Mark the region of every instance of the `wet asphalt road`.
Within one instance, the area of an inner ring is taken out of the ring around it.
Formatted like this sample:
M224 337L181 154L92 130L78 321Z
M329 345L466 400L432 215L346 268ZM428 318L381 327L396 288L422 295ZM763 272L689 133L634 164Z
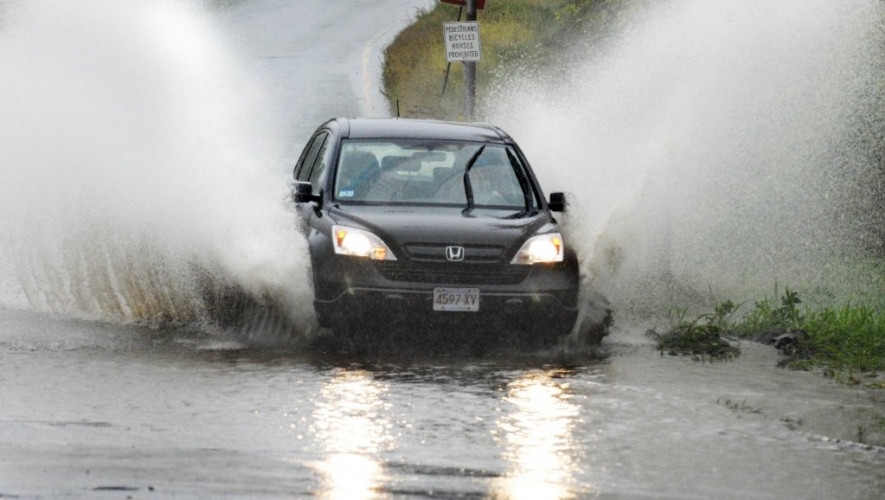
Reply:
M522 352L502 346L483 358L384 354L366 358L343 357L280 341L274 347L254 348L237 341L196 332L112 326L7 311L0 314L0 493L5 497L30 498L496 498L519 499L607 498L880 498L885 484L885 451L819 435L821 429L851 433L843 419L854 410L876 408L867 391L838 385L816 375L776 369L776 355L764 347L748 345L742 358L728 364L708 364L660 356L640 333L618 330L600 353Z

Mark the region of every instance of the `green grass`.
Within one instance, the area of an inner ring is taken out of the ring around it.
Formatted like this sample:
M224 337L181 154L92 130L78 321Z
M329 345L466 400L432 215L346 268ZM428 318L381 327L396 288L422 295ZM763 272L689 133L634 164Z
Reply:
M735 306L729 301L718 305L713 313L702 315L693 321L685 321L685 311L680 312L674 324L664 334L659 334L653 330L648 333L655 338L658 348L662 354L677 355L689 355L698 360L718 361L732 359L740 355L740 349L722 335L727 331L727 318L734 310Z
M877 372L885 371L885 314L863 307L844 306L838 309L829 309L809 313L801 326L809 335L807 348L811 355L808 359L799 359L792 363L794 367L806 369L821 365L833 373Z
M510 75L534 71L566 71L567 65L562 63L567 54L578 51L613 32L624 23L628 13L640 0L493 0L478 14L483 59L477 64L476 109L481 109L498 81ZM383 83L392 109L399 109L402 117L462 120L464 113L464 76L462 63L451 63L445 94L443 90L448 65L445 54L442 23L457 21L459 9L455 6L440 3L431 10L420 11L415 22L401 33L386 50Z
M778 305L768 298L755 303L755 307L741 318L727 326L738 335L749 338L755 338L762 332L774 330L793 331L804 331L808 336L797 347L791 366L798 368L822 367L834 373L876 372L885 370L885 313L867 306L856 306L848 305L815 309L801 307L802 302L796 292L786 289Z
M754 337L765 331L776 330L783 330L787 331L801 329L805 316L800 306L802 302L797 293L787 288L779 304L768 298L755 302L754 308L742 316L739 321L731 322L729 320L727 327L739 335L745 337ZM737 312L738 307L735 305L730 317Z
M797 369L820 369L827 374L853 381L854 373L876 373L885 371L885 311L866 306L823 307L815 309L804 307L798 293L787 288L779 300L767 298L755 302L752 308L741 314L741 307L728 300L716 306L713 312L702 316L694 322L678 321L663 334L658 336L658 348L665 352L698 356L714 359L730 359L735 353L720 347L719 339L722 335L753 340L757 340L774 332L805 332L789 350L787 365Z

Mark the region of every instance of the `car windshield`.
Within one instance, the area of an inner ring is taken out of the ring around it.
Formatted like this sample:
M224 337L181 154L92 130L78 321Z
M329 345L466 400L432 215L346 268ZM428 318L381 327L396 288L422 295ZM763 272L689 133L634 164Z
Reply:
M338 164L334 192L336 201L378 204L458 206L472 209L476 207L510 209L527 212L538 209L538 200L516 152L508 145L449 141L373 139L369 140L350 140L343 142Z

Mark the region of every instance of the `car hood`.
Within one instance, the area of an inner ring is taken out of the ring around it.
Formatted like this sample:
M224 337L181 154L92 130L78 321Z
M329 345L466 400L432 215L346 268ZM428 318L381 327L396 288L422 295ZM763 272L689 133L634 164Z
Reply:
M389 244L398 247L414 243L448 245L490 245L509 249L521 244L529 237L539 232L555 231L556 226L549 213L540 212L517 218L501 218L512 215L514 211L477 209L468 216L463 215L463 207L405 207L341 205L330 210L329 214L338 224L356 226L370 231L382 238Z

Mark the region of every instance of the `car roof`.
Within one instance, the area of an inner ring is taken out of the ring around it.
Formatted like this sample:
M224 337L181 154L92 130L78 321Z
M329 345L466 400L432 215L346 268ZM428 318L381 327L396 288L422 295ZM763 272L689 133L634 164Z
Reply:
M339 118L334 120L341 126L341 136L345 138L359 139L384 138L443 139L486 142L513 142L509 135L497 127L488 124L453 122L430 120L391 118L359 118L353 119Z

